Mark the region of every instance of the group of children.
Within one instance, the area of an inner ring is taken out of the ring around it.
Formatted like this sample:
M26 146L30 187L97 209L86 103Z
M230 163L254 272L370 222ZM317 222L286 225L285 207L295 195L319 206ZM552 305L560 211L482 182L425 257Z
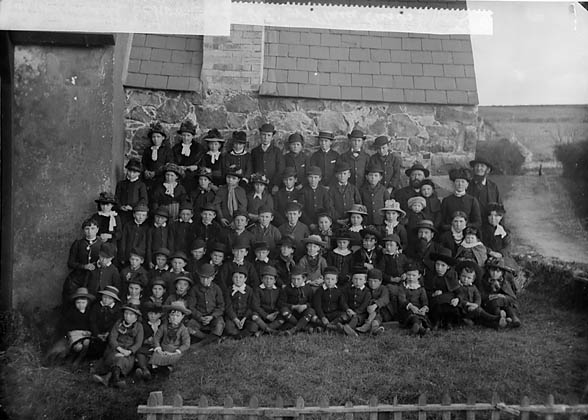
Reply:
M285 154L272 143L276 131L270 123L260 126L261 144L248 153L245 132L233 132L231 152L220 152L225 141L216 129L205 134L206 152L194 138L195 126L187 120L178 131L182 140L172 148L165 145L167 134L158 122L151 126L152 147L144 151L142 162L130 160L125 180L118 182L115 194L102 192L96 201L99 210L82 224L84 236L73 243L67 265L72 269L63 286L65 341L78 362L88 355L101 358L96 368L96 380L106 385L124 386L124 377L135 368L136 377L149 379L154 371L168 372L192 343L202 346L230 337L333 331L353 336L382 333L387 322L397 321L415 335L423 335L432 329L478 324L496 328L518 327L516 267L508 255L510 235L501 223L505 212L496 186L487 178L492 164L480 158L471 162L471 167L451 170L454 193L440 201L427 169L418 162L405 171L409 184L403 188L399 176L400 158L389 150L390 139L382 135L373 141L377 152L370 157L363 149L365 135L358 129L349 134L351 150L341 155L332 150L333 133L319 132L320 149L309 158L302 152L303 138L298 132L288 136L289 152Z

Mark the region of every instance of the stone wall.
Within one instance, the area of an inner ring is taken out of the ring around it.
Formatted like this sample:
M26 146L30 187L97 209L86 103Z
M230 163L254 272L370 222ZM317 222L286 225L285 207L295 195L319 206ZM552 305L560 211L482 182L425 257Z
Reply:
M197 124L199 134L204 134L209 128L218 128L228 139L232 130L245 130L248 134L250 148L255 147L259 141L257 130L263 122L268 121L274 124L277 130L276 141L281 146L290 133L298 131L305 135L307 150L316 150L317 140L314 136L321 130L332 130L337 137L333 149L342 152L348 149L347 134L355 127L363 129L368 135L366 151L373 153L370 146L376 136L383 135L393 137L393 148L402 155L405 168L417 159L432 168L434 174L446 173L448 168L468 161L474 154L477 138L477 106L425 105L401 104L378 102L352 102L325 100L282 98L260 96L255 92L218 91L208 90L205 94L127 89L126 130L126 157L141 155L144 148L150 144L147 135L149 122L160 119L173 135L172 142L176 142L175 131L183 119L188 118Z

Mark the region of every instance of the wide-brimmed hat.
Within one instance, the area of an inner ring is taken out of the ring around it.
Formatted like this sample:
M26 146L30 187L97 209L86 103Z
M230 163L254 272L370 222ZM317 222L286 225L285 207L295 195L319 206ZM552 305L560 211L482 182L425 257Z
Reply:
M304 137L299 133L297 132L292 134L288 137L287 142L289 144L297 142L299 142L302 144L304 144Z
M491 202L490 204L489 202L486 208L488 214L493 211L495 211L500 214L504 215L506 212L505 208L501 203Z
M387 211L395 211L399 213L403 216L407 213L406 212L400 208L400 203L393 199L391 199L385 201L384 206L383 208L379 209L380 213L383 213Z
M485 264L486 268L497 268L503 271L509 272L513 274L516 273L516 270L510 267L505 264L504 259L500 258L492 258L492 257L487 260Z
M463 179L467 181L468 182L470 182L472 178L472 173L470 169L466 168L454 168L449 171L449 177L451 181L455 181L457 179Z
M163 309L167 312L175 311L179 311L185 315L189 315L193 313L190 309L186 308L184 301L178 300L180 301L176 301L172 302L168 305L164 305Z
M136 159L130 159L126 165L125 168L130 171L141 172L142 170L142 165L140 161Z
M232 139L233 143L237 143L246 144L247 142L247 134L243 131L234 131L232 134Z
M204 277L208 278L210 277L214 277L216 273L214 268L212 264L206 263L197 268L196 273L200 278Z
M174 172L180 178L182 178L184 174L184 170L179 166L175 163L169 162L170 163L166 163L163 167L163 171L164 173L169 172Z
M450 266L454 266L456 264L456 260L452 257L452 251L446 248L441 248L438 252L434 252L430 254L430 259L433 261L437 261L439 260L444 262Z
M327 243L324 241L322 239L319 235L311 235L303 239L303 243L306 245L307 244L315 244L324 248L325 247L327 246Z
M492 170L493 169L493 165L486 159L480 156L477 156L473 159L475 160L470 161L469 164L472 168L478 163L486 165L488 168Z
M150 124L150 129L148 135L150 139L154 133L158 133L164 136L165 137L167 137L167 132L160 122L154 122Z
M97 292L99 294L105 295L110 297L114 299L115 300L120 302L119 293L120 293L118 288L114 286L109 285L104 287L104 289Z
M70 299L73 301L79 298L85 298L91 301L95 299L94 295L90 294L87 288L83 287L79 287L71 296Z
M210 168L204 167L202 167L198 170L197 175L199 177L204 177L208 178L212 183L213 180L213 176L212 171Z
M320 167L316 166L311 166L307 168L306 174L307 176L314 175L322 176L322 171Z
M353 129L348 135L348 137L349 139L354 138L361 138L365 140L366 136L361 129Z
M369 174L370 173L375 172L383 174L384 173L384 169L380 163L375 161L370 161L366 166L365 170L365 174Z
M397 246L401 246L401 241L399 235L395 234L391 234L384 237L381 242L383 243L390 242L395 242L399 245Z
M186 254L182 251L175 251L169 258L171 259L178 258L182 259L186 262L188 262L188 258Z
M424 228L428 229L435 233L436 234L438 233L437 229L436 229L433 221L426 219L419 221L415 226L413 231L418 232L419 229Z
M276 268L270 265L265 265L261 268L260 273L260 274L262 277L267 275L270 276L277 277L278 275Z
M99 256L105 258L114 258L115 256L115 250L113 244L107 242L100 245Z
M337 161L334 168L334 172L337 173L338 173L351 170L351 166L348 162L344 161Z
M274 133L276 132L274 125L270 123L265 123L260 127L259 131L261 132L265 132Z
M226 173L225 177L228 176L233 176L238 178L241 179L244 177L242 169L237 169L237 167L233 165L229 167L227 172Z
M114 196L111 192L101 192L99 195L98 199L95 200L96 203L101 204L113 204L113 205L117 204L116 200Z
M378 136L374 141L373 146L376 147L381 147L390 143L390 139L386 136Z
M352 206L345 212L348 214L357 214L366 215L368 214L367 209L367 207L361 204L352 204Z
M153 213L154 217L156 215L168 218L170 217L168 208L164 206L159 206Z
M194 285L193 284L193 280L190 276L186 275L180 275L174 279L174 284L178 282L179 280L183 280L189 283L190 286Z
M412 205L416 203L420 203L423 208L427 207L426 206L426 200L424 197L420 196L415 196L408 199L407 204L409 208L413 206Z
M287 167L286 167L282 173L282 179L288 178L291 177L297 177L297 172L295 167L289 166Z
M194 123L190 120L186 120L181 123L181 124L178 130L177 131L178 134L181 134L183 132L187 132L193 135L197 134L196 133L196 127Z
M334 135L332 132L328 131L319 131L318 136L316 136L320 139L322 138L331 140L332 142L334 139Z
M259 173L255 173L251 175L250 179L252 184L255 183L260 183L265 185L269 185L269 179L265 176L267 175Z
M410 178L411 173L418 170L423 172L426 179L427 178L428 178L430 174L430 171L426 168L419 162L415 162L412 166L405 170L405 175Z
M208 142L209 141L215 141L223 143L225 142L225 140L222 136L218 129L214 128L214 129L209 130L205 136L204 135L204 140Z
M159 248L153 252L153 256L162 255L166 257L167 258L169 258L170 254L170 250L168 248L162 247L163 248Z
M378 242L381 238L381 236L380 234L375 228L370 226L363 229L359 232L362 238L363 238L367 235L371 235L375 236L375 237Z
M134 313L138 316L142 316L140 305L140 303L136 303L128 302L123 306L121 308L121 312L123 312L126 310L130 311Z

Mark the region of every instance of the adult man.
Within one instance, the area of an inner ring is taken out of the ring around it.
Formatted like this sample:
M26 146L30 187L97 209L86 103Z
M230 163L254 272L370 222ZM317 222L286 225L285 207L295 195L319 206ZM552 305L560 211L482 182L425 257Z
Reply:
M420 189L421 183L424 179L429 177L430 173L420 162L416 162L404 172L409 179L409 185L400 189L395 191L393 195L394 199L399 202L402 210L407 211L408 209L408 200L413 197L420 195Z
M466 193L478 199L480 207L483 223L486 223L487 209L489 203L497 203L502 204L500 193L497 185L492 181L487 178L492 169L492 165L485 159L481 157L476 157L474 160L470 161L470 165L473 169L473 179L466 191Z

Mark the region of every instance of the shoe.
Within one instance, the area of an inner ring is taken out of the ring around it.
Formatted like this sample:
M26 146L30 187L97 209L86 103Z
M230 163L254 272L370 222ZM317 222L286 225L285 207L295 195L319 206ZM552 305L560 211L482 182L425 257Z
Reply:
M151 371L150 373L149 369L144 369L143 372L143 380L146 381L150 381L152 378Z
M431 329L427 328L421 326L421 327L418 332L418 335L421 337L425 336L430 330Z
M468 318L463 318L462 320L465 325L469 327L475 326L474 325L474 321Z
M375 336L376 336L384 332L385 330L385 328L383 326L379 326L375 328L371 328L371 334Z
M141 368L137 368L134 373L135 377L138 379L143 380L144 378L144 374L142 369Z
M252 335L256 338L259 338L262 334L262 332L263 331L259 330L257 331Z
M93 379L94 381L103 385L106 387L110 386L109 385L109 382L112 374L110 372L105 375L101 375L95 374L93 375Z
M310 334L314 334L315 332L315 328L313 327L308 327L307 332Z
M498 327L502 329L506 327L507 325L506 311L502 310L500 312L500 317L498 321Z
M411 332L413 335L417 335L419 333L420 329L423 326L418 322L417 322L413 324L411 328Z
M321 333L325 331L323 327L316 327L315 329L315 333Z
M513 315L511 325L510 323L511 328L518 328L521 326L521 322L517 315Z
M359 336L356 331L355 331L347 324L346 323L343 327L343 331L348 335L353 337L357 337Z
M356 332L357 331L361 333L368 333L366 332L370 331L371 325L367 323L366 323L361 326L356 328Z
M126 381L122 380L120 380L113 383L113 387L121 389L123 389L127 388L127 384Z

